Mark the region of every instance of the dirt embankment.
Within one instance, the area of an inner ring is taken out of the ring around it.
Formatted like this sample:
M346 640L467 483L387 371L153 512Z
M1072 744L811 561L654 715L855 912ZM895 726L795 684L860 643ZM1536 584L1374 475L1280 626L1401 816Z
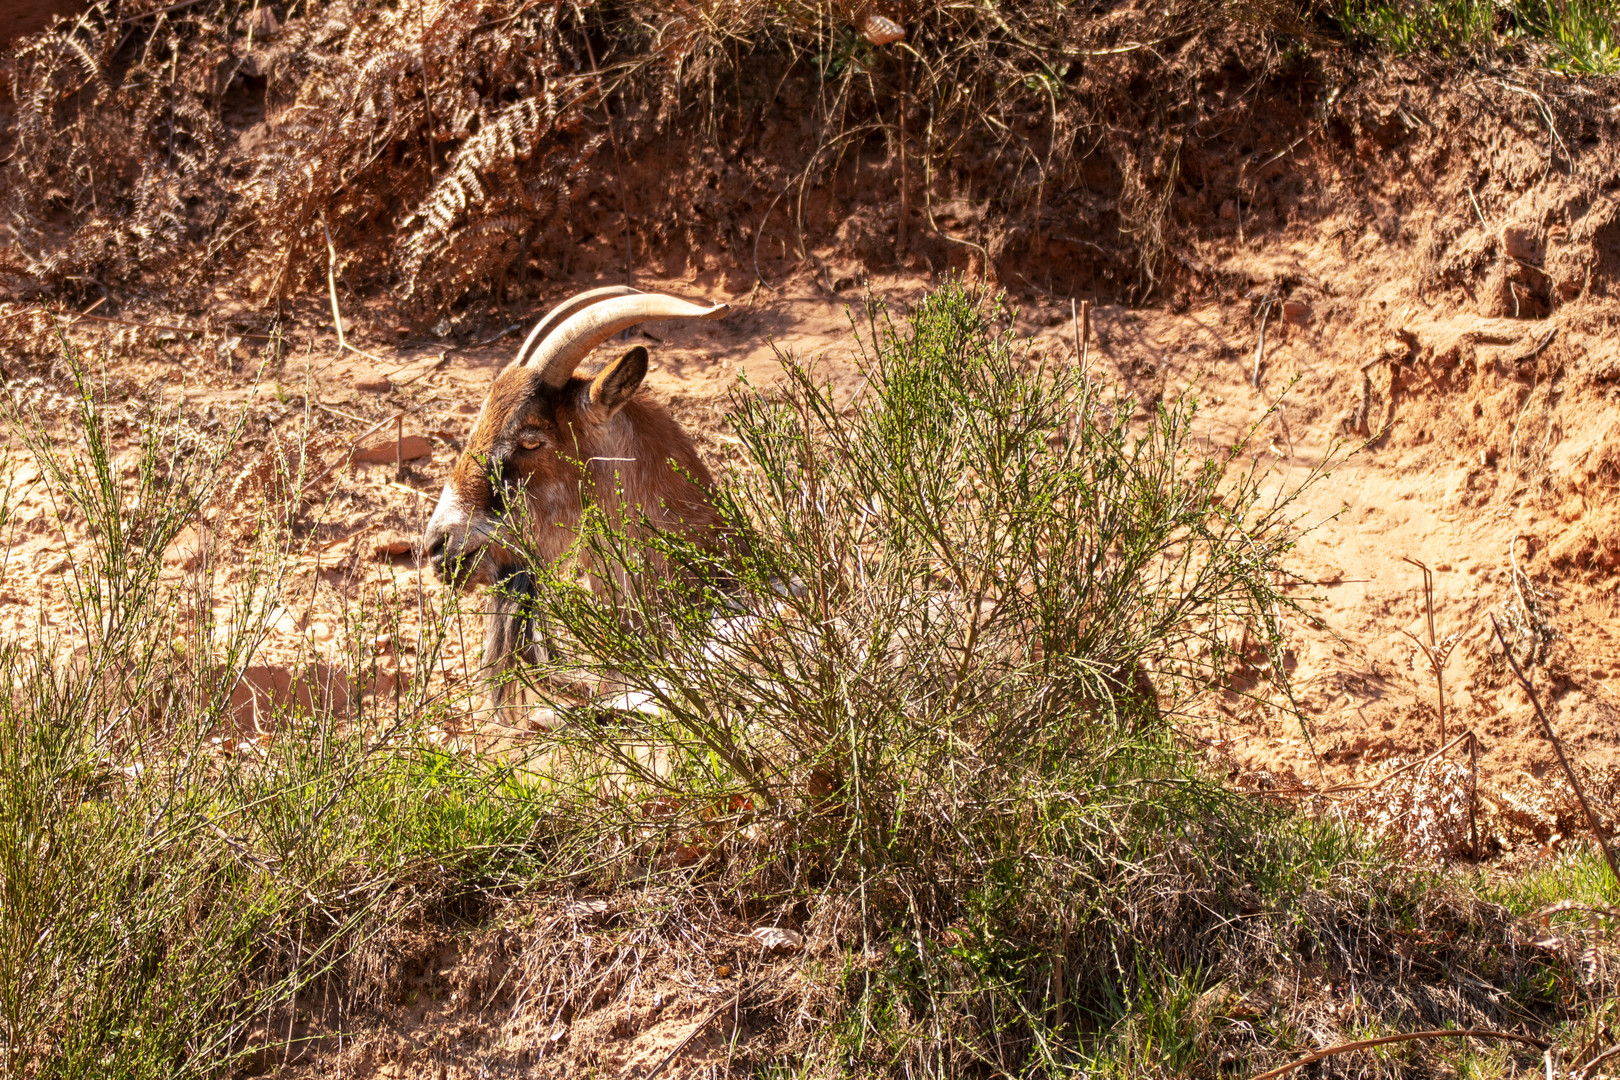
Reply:
M74 17L83 12L89 5L83 0L10 0L0 11L0 49L6 48L18 38L37 33L50 25L59 17Z
M257 403L233 468L254 477L282 431L307 409L341 437L402 411L425 456L337 468L321 549L265 647L263 671L241 703L242 736L255 739L264 702L299 692L293 656L330 638L356 588L435 589L403 549L420 528L492 375L516 339L486 340L571 291L632 276L638 286L731 301L736 313L722 324L656 329L650 391L669 401L714 461L725 462L724 409L737 375L768 387L778 348L819 356L829 377L853 389L856 352L845 307L871 293L901 304L953 271L1011 290L1038 350L1072 361L1071 299L1096 300L1091 357L1143 400L1195 388L1208 436L1219 445L1258 425L1255 455L1280 486L1329 466L1299 499L1298 614L1285 619L1298 716L1233 693L1187 726L1239 783L1265 788L1367 779L1441 746L1437 680L1422 649L1430 640L1420 561L1430 568L1449 737L1475 732L1480 776L1496 801L1486 825L1500 851L1535 852L1572 828L1547 748L1490 632L1493 615L1530 671L1571 754L1593 773L1600 804L1612 811L1620 754L1620 212L1620 124L1610 87L1408 69L1264 68L1232 40L1183 40L1152 80L1145 51L1098 55L1071 100L1116 112L1066 115L1062 155L1032 122L1029 155L960 152L939 175L908 175L881 131L826 152L810 106L819 92L814 73L771 65L731 88L738 106L701 131L631 101L618 114L622 171L604 171L577 193L563 250L537 246L502 303L468 302L458 337L404 330L384 289L359 286L342 296L353 341L382 360L337 352L323 295L305 289L286 304L296 346L270 374L276 388L251 386L268 317L248 277L192 278L179 311L133 292L97 311L138 323L213 324L211 334L165 340L138 328L78 323L76 336L126 331L137 339L110 373L130 385L165 385L199 417ZM651 981L593 1036L553 1037L552 1020L523 1011L524 972L479 960L479 947L422 960L392 1031L340 1051L357 1070L399 1076L432 1059L444 1075L471 1075L512 1032L535 1033L559 1072L652 1062L699 1018L679 991ZM12 447L26 523L7 557L0 627L14 636L67 617L56 574L71 541L52 521L40 478ZM247 159L267 135L262 80L229 84L235 151ZM7 376L46 375L36 392L51 401L48 336L6 355ZM33 298L91 303L82 281ZM718 1056L732 1027L719 1022L699 1045ZM574 935L603 913L565 911ZM467 726L444 737L470 743L496 736ZM172 553L177 573L195 569L183 544ZM504 1027L483 1021L493 1001L511 1018ZM469 671L472 660L452 646L444 661Z
M677 107L627 96L609 116L619 170L588 171L570 207L563 250L535 243L498 303L469 293L449 337L410 331L387 289L366 288L360 260L342 302L365 357L335 351L328 305L314 288L286 302L293 348L273 374L278 389L250 389L268 318L246 263L222 249L215 277L193 273L180 312L106 292L96 312L147 326L80 322L74 332L121 334L115 378L176 386L201 414L259 401L233 467L262 480L264 458L308 408L341 440L399 410L419 441L402 483L389 462L332 471L335 499L306 603L277 626L289 649L334 627L343 588L415 576L406 547L514 336L491 340L561 294L631 275L638 285L731 300L737 312L721 325L660 331L650 384L723 462L723 409L736 375L767 386L777 347L822 355L830 377L856 384L847 306L870 293L900 303L953 272L1012 291L1041 350L1072 352L1071 300L1096 300L1096 356L1143 399L1196 387L1210 432L1224 438L1261 423L1264 462L1282 481L1331 461L1332 473L1301 499L1301 617L1289 626L1302 723L1235 698L1209 736L1237 772L1316 782L1439 746L1435 679L1412 635L1428 641L1416 558L1434 570L1436 645L1456 634L1443 671L1449 734L1472 728L1487 777L1543 776L1550 761L1488 632L1494 612L1536 674L1572 749L1594 768L1616 763L1613 621L1620 541L1614 420L1620 368L1613 330L1620 317L1620 125L1598 83L1542 84L1410 67L1360 68L1330 53L1295 66L1272 64L1250 31L1184 37L1157 68L1139 51L1103 52L1076 69L1052 127L1029 115L1027 154L967 143L937 171L908 174L884 127L826 139L824 86L806 66L768 57L712 98ZM0 620L13 634L63 613L48 570L61 564L67 541L41 511L12 554ZM231 144L219 167L242 174L272 142L279 116L264 94L271 60L234 68L218 102ZM18 306L8 313L9 367L49 369L55 338ZM292 691L272 639L262 697ZM876 66L875 115L902 99ZM212 328L198 339L153 329L166 320ZM294 32L272 21L258 27L278 49ZM44 491L28 489L21 507L45 510ZM1114 37L1141 23L1122 8ZM50 379L25 393L51 399Z

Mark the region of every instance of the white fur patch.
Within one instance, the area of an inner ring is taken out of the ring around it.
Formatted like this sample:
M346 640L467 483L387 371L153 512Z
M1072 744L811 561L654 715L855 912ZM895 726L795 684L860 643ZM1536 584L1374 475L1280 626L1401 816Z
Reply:
M437 539L442 539L446 555L452 558L468 554L480 547L493 531L494 525L483 514L472 511L461 502L448 482L426 528L425 535L430 544Z
M467 524L470 516L453 491L451 484L446 483L427 527L428 533L448 532L453 529Z

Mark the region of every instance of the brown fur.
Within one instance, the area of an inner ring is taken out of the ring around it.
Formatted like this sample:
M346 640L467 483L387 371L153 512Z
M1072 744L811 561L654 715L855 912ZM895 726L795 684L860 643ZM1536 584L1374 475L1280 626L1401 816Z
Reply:
M642 519L653 529L676 533L710 546L721 524L708 495L713 480L690 439L663 406L634 389L617 407L591 401L591 382L576 377L558 391L542 386L531 368L509 368L500 375L449 481L462 505L495 516L497 500L489 463L499 462L505 482L527 493L536 549L544 559L560 556L574 537L587 496L604 506L617 524L636 532ZM518 554L504 544L487 544L488 579L519 568ZM518 445L519 435L526 432L538 432L546 441L534 451Z
M590 379L575 377L559 388L546 387L532 367L512 365L499 374L448 481L445 495L424 538L424 548L442 577L467 587L507 582L524 590L529 587L521 545L502 541L503 522L514 518L501 503L514 492L527 499L528 544L543 561L561 557L575 538L587 501L600 505L614 524L632 536L669 532L718 554L725 545L724 526L711 498L712 479L690 438L665 408L639 389L647 367L646 350L638 346ZM510 598L497 599L486 637L485 664L499 668L519 657L536 658L537 648L517 606ZM593 585L604 593L627 582L611 582L592 572ZM648 558L655 574L662 572L660 560Z

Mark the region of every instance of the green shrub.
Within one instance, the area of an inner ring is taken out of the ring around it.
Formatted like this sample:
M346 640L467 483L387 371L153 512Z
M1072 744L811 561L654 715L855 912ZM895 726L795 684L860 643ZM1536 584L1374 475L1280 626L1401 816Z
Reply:
M200 570L178 579L164 572L163 552L208 499L220 474L224 450L191 450L176 437L175 413L154 407L139 415L133 456L115 457L105 404L75 367L77 391L66 416L13 415L13 426L43 469L58 521L77 539L61 582L69 618L31 641L0 643L0 1069L13 1077L164 1077L220 1074L247 1054L286 1043L300 988L350 960L399 915L534 870L544 850L535 838L540 804L515 784L511 772L425 749L418 733L461 705L418 679L391 700L342 710L319 692L305 707L278 707L268 743L245 732L232 704L239 677L255 660L309 534L301 469L282 504L268 505L244 547L208 553ZM353 639L368 643L389 626L384 608L363 605L353 613ZM443 615L425 626L418 650L430 663L446 629ZM215 577L212 565L227 555L235 562L236 584ZM350 658L358 671L373 655Z
M1512 0L1504 5L1487 0L1346 0L1337 7L1336 18L1347 33L1397 55L1430 54L1456 58L1489 58L1522 45L1535 60L1549 69L1575 75L1605 75L1620 72L1620 7L1611 0Z
M548 674L576 681L582 671L621 690L635 720L575 702L542 677L531 686L562 714L558 777L656 868L705 852L736 851L762 896L807 895L853 955L839 1040L873 1062L909 1060L934 1075L977 1061L1019 1072L1078 1052L1080 1033L1117 1022L1170 973L1195 969L1205 944L1189 881L1216 873L1293 890L1292 864L1336 866L1346 849L1314 856L1304 833L1205 779L1176 745L1174 712L1208 691L1280 678L1278 613L1290 605L1271 584L1296 536L1287 513L1294 491L1268 499L1243 443L1211 449L1194 437L1191 399L1145 404L1114 394L1072 364L1043 362L1009 331L1000 301L953 283L930 296L899 326L877 308L867 327L864 390L846 404L790 359L779 392L736 395L732 426L743 452L720 497L737 542L733 559L715 561L667 536L655 546L690 579L722 584L676 591L641 576L648 552L598 515L579 538L577 558L626 588L606 602L576 576L576 561L535 567L534 617L563 647Z

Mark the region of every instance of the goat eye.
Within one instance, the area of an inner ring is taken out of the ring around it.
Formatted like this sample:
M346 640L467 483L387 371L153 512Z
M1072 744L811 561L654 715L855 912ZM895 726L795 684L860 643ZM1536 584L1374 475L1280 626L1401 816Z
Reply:
M521 447L526 450L535 450L540 448L544 442L544 436L538 432L526 432L518 437L518 442Z

